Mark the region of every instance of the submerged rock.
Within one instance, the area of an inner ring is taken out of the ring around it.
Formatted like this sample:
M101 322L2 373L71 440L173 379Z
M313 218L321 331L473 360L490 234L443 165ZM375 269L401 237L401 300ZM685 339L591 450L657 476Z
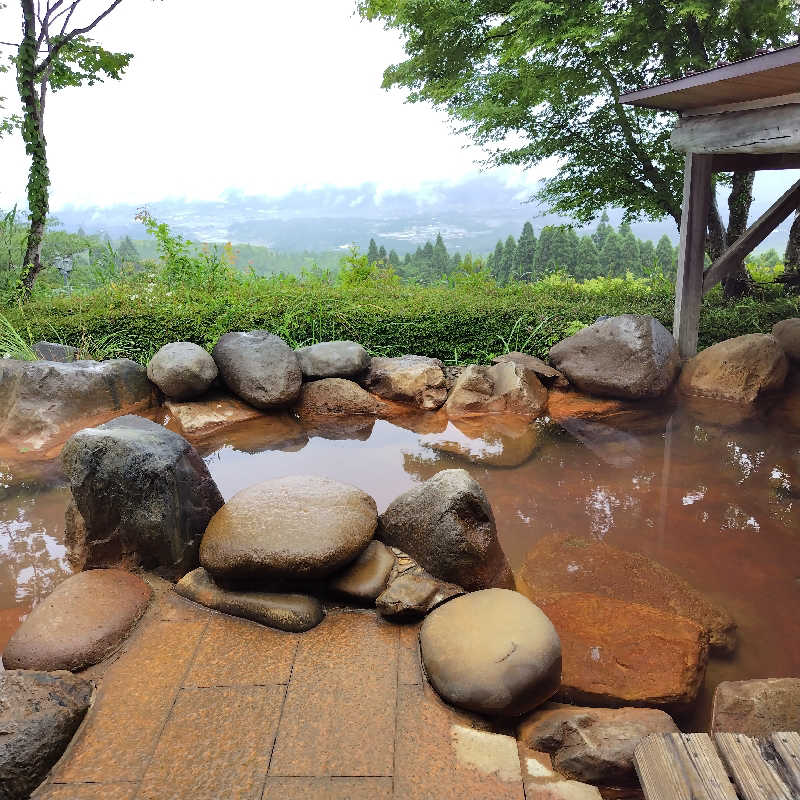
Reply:
M746 404L755 402L760 395L781 389L788 371L788 361L783 349L773 336L765 334L748 334L720 342L700 352L685 364L679 382L680 389L685 394Z
M379 415L385 405L377 398L352 381L341 378L324 378L303 384L295 409L301 420L318 416L338 416Z
M522 415L534 418L541 414L547 403L547 391L538 378L535 372L510 361L504 361L492 366L470 365L463 370L457 379L445 405L445 409L449 417L457 417L467 414L482 414L499 412Z
M2 655L2 661L7 669L69 670L77 671L104 660L120 646L148 606L152 593L150 587L136 575L117 569L98 569L72 575L58 585L48 597L37 605L11 637Z
M267 626L290 632L302 632L317 626L325 616L319 600L307 595L291 593L275 593L252 590L232 590L218 586L206 570L200 567L185 575L175 586L175 591L181 596L217 611L251 620Z
M800 362L800 318L789 318L776 323L772 328L771 332L783 349L789 359L795 362Z
M248 332L235 332L224 334L213 349L212 356L217 365L221 377L228 388L239 397L260 410L290 406L299 394L302 382L302 371L296 354L281 338L261 329Z
M435 577L460 585L469 591L493 587L513 588L514 580L509 564L499 542L493 513L482 488L465 470L442 470L424 483L414 487L394 500L381 517L381 537L385 542L406 552Z
M800 678L769 678L738 681L727 681L719 683L713 697L711 732L735 732L760 737L779 732L800 732Z
M509 716L521 715L540 705L557 691L561 676L561 647L554 627L542 611L517 592L499 589L489 589L458 597L432 611L426 618L420 631L421 656L428 679L442 697L456 706L486 714Z
M0 453L43 455L61 444L78 429L131 411L148 409L153 401L153 388L143 367L128 359L117 359L103 362L87 361L60 363L49 361L22 361L2 359L0 363Z
M78 348L68 345L43 341L39 341L33 345L33 349L40 359L47 361L52 361L64 363L74 362L77 358L79 352Z
M677 346L670 332L655 318L644 315L625 314L596 322L555 345L549 352L550 361L581 391L593 394L628 399L657 398L667 392L678 374L680 363Z
M216 578L239 581L257 581L276 578L307 579L326 577L352 561L364 550L374 535L377 525L376 501L360 489L325 478L310 476L290 476L260 483L239 492L215 514L208 525L200 547L200 563Z
M205 396L202 400L186 401L167 400L164 405L176 422L182 433L187 436L200 437L227 426L264 417L265 413L237 398L224 392L214 392Z
M351 341L333 341L319 343L301 348L296 351L305 380L316 380L322 378L346 378L358 375L366 370L370 364L370 357L366 350L358 343Z
M546 752L552 755L554 768L561 774L580 781L615 787L638 785L633 759L635 746L650 734L678 733L679 729L670 716L661 710L641 708L627 708L613 709L581 707L556 703L548 703L534 711L519 724L517 731L519 741L533 750Z
M410 404L425 410L434 410L442 406L447 398L447 387L442 362L437 359L414 355L405 355L398 358L372 358L368 372L363 379L363 385L371 392L385 399Z
M66 541L70 563L78 570L100 567L141 567L172 576L181 575L196 566L200 539L211 517L223 504L223 499L205 464L193 447L182 437L147 419L130 415L76 433L64 446L61 456L75 505L67 514Z
M68 672L40 672L29 670L0 671L0 799L5 800L26 800L61 756L84 716L91 702L92 685Z
M493 359L493 364L509 361L516 365L533 371L544 385L548 387L559 388L565 388L570 384L564 375L542 360L538 358L527 354L514 351L504 354Z
M372 605L386 587L395 564L395 557L389 548L380 542L373 540L353 562L331 580L329 587L333 592L355 602Z
M587 593L652 607L693 621L707 633L712 648L718 652L732 653L736 646L736 624L726 611L717 607L683 579L662 565L641 554L625 551L600 541L563 534L551 534L540 539L528 553L520 572L520 590L539 606L553 596L565 592Z
M147 366L147 376L167 397L177 400L190 400L204 395L218 375L218 370L213 358L205 349L191 342L174 342L164 346L155 353Z
M604 706L650 706L664 708L678 708L694 701L703 682L708 656L708 639L701 627L684 618L642 605L589 594L563 593L552 595L541 603L542 610L552 621L560 637L563 650L563 674L559 699L571 703Z

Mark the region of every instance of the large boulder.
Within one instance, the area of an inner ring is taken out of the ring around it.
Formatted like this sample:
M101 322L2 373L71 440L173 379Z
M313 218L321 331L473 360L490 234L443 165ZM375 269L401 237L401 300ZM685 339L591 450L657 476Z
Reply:
M684 394L746 404L755 402L760 395L782 389L788 370L788 360L783 348L773 336L765 334L748 334L720 342L700 352L685 364L679 382L680 389Z
M381 400L363 389L358 383L342 378L325 378L303 384L295 409L296 414L302 419L323 416L340 416L378 415L385 406Z
M471 365L465 368L457 378L445 404L445 410L450 417L458 417L467 414L482 414L498 412L528 416L534 418L539 416L546 406L548 393L534 371L509 361L503 361L493 366Z
M191 400L205 394L217 376L218 370L213 358L205 349L191 342L174 342L164 346L155 353L147 366L147 376L167 397L177 400Z
M152 592L149 586L136 575L117 569L98 569L72 575L58 585L48 597L37 605L11 637L3 653L2 659L6 669L70 670L77 671L104 660L120 646L147 608Z
M570 778L595 784L618 787L638 785L633 761L634 749L641 740L652 734L679 733L679 729L671 717L663 711L655 709L635 708L605 709L548 703L534 711L519 724L517 731L519 741L533 750L552 754L553 765L558 772Z
M308 380L337 377L344 378L356 376L362 373L369 367L370 357L366 350L358 343L351 341L333 341L319 343L301 348L296 351L304 378Z
M655 398L665 394L677 376L680 366L678 350L672 335L660 322L651 316L626 314L596 322L555 345L549 352L549 359L579 390L592 394L627 399Z
M191 401L179 401L167 399L165 407L176 423L183 435L191 437L201 437L231 425L265 417L265 413L235 397L224 392L213 392L206 395L203 399Z
M800 362L800 318L790 318L778 322L772 328L771 333L781 346L790 360L794 362Z
M447 397L447 385L442 362L437 359L414 355L405 355L398 358L387 358L377 357L372 359L368 371L362 380L364 386L371 392L385 399L410 404L425 410L435 410L443 405Z
M297 355L281 338L261 329L248 332L233 332L222 335L211 352L223 381L232 392L256 408L265 409L289 406L298 396L302 382L302 373Z
M307 595L292 593L275 593L252 590L235 590L217 585L205 569L200 567L185 575L175 586L176 593L188 599L219 612L248 619L267 626L290 632L304 632L318 625L324 617L324 612L318 599Z
M495 521L490 505L481 487L464 469L444 470L395 499L381 517L381 536L385 542L409 554L434 576L459 585L470 591L488 588L514 588L513 574L498 539Z
M147 377L145 368L128 359L117 359L103 362L83 361L64 363L49 361L22 361L3 359L0 363L0 455L48 455L80 428L102 422L118 415L149 408L153 402L153 388Z
M550 596L540 606L552 622L561 639L563 651L563 675L559 699L569 703L612 707L623 706L647 706L681 709L694 701L703 682L708 656L708 639L702 628L687 619L642 605L589 594L563 593Z
M641 554L622 550L598 540L562 534L551 534L539 539L528 553L519 574L519 588L535 603L540 605L553 595L568 592L588 593L649 606L694 621L707 633L712 648L723 653L732 653L736 645L736 624L726 611L712 604L706 597L669 569Z
M90 705L92 693L92 684L67 672L39 672L28 670L0 671L0 800L26 800L63 753Z
M800 678L772 678L721 682L716 688L713 699L711 727L712 732L744 733L750 736L767 736L773 733L794 731L800 733Z
M208 525L200 547L200 562L214 577L227 581L259 582L271 579L314 579L328 576L352 561L367 547L377 528L377 513L375 501L360 489L326 478L310 476L290 476L260 483L239 492L215 514Z
M431 612L426 618L420 630L421 655L427 676L438 693L450 703L469 710L493 715L516 716L526 713L544 702L558 690L561 676L561 645L554 627L542 611L517 592L500 589L487 589L455 598Z
M168 576L180 576L197 566L199 542L211 517L223 505L223 499L204 462L189 442L179 435L147 419L129 415L77 433L64 445L61 457L75 504L67 515L66 541L70 563L78 570L101 567L139 567L158 571Z

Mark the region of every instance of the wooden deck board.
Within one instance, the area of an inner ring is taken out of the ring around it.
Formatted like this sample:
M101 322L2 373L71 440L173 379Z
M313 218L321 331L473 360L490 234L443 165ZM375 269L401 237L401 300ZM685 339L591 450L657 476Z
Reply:
M743 800L796 800L800 795L800 768L797 763L800 753L800 736L794 734L798 741L792 742L791 734L777 734L764 738L757 738L735 733L716 733L715 742Z

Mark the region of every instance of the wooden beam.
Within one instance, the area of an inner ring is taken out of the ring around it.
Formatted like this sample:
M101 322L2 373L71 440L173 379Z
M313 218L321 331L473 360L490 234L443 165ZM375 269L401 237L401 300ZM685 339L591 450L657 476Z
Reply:
M753 109L767 108L795 103L800 103L800 92L795 92L790 94L775 96L740 102L686 109L679 111L682 117L692 117Z
M702 283L702 293L705 294L732 271L736 269L743 259L800 206L800 179L754 223L717 259L705 273Z
M689 358L696 354L700 309L702 300L703 274L705 251L705 238L711 198L711 182L712 156L691 154L686 155L684 178L684 187L673 327L673 332L682 358Z
M680 152L724 154L731 153L767 154L772 153L800 153L800 104L791 104L772 108L681 119L673 130L671 136L672 147Z
M750 154L736 154L714 155L712 167L713 172L735 172L739 171L746 172L764 170L800 169L800 152L796 153L785 153L756 155Z

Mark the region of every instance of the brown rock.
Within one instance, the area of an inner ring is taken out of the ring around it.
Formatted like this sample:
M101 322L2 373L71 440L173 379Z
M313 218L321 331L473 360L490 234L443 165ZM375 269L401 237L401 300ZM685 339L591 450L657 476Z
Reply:
M216 579L257 581L267 578L318 578L327 576L349 563L365 549L377 527L376 501L360 489L325 478L309 476L289 476L260 483L239 492L215 514L208 525L200 546L200 562Z
M493 513L481 486L465 470L443 470L428 480L414 487L394 500L381 517L381 537L385 542L406 552L435 577L462 586L469 591L489 587L514 588L513 574L499 542Z
M720 683L715 690L713 701L711 727L712 732L744 733L750 736L766 736L772 733L793 731L800 732L800 678L771 678L739 681L728 681Z
M410 404L426 410L438 409L447 399L447 388L442 362L436 359L413 355L405 355L398 358L372 358L369 369L363 381L365 388L382 398Z
M522 768L525 796L526 800L604 800L598 788L588 784L568 779L553 770L550 756L546 753L533 750L520 743L518 752Z
M562 534L554 534L542 537L528 553L520 573L521 589L535 604L542 605L550 595L566 592L589 593L628 602L641 604L691 620L706 631L712 648L723 653L732 653L736 645L736 624L724 610L716 607L684 580L660 564L640 554L618 549L601 541Z
M614 787L638 785L633 761L634 749L641 740L651 734L680 732L672 719L666 712L654 709L634 708L613 709L580 707L555 703L549 703L534 711L521 722L517 730L518 739L528 748L552 754L554 768L563 775L581 781Z
M764 334L747 334L715 344L699 353L686 363L680 378L679 387L684 394L706 397L740 403L752 403L762 394L778 390L782 387L788 371L788 361L782 347L773 336Z
M557 691L561 676L561 648L556 630L542 611L517 592L500 589L488 589L458 597L437 608L427 616L420 630L421 657L429 680L439 694L450 703L468 710L494 715L513 716L524 714L542 703Z
M220 612L251 620L267 626L290 632L304 632L318 625L325 616L320 602L315 598L303 594L232 590L218 586L204 568L200 567L184 576L175 586L175 592L183 597Z
M354 562L332 579L329 585L331 590L337 593L357 602L372 604L386 587L395 562L395 557L388 547L380 542L373 540Z
M224 392L218 391L207 395L204 399L187 402L182 402L168 399L165 403L165 407L176 421L181 433L191 437L198 437L215 432L226 426L264 417L264 413L241 400Z
M635 424L646 419L652 419L654 411L652 407L641 402L594 396L574 391L553 390L549 393L547 411L548 416L559 424L566 420L577 419L600 422L611 426Z
M775 324L772 329L772 334L784 350L788 358L795 362L800 362L800 318L790 318L781 321Z
M458 378L445 404L445 409L449 417L458 417L467 414L482 414L496 412L522 415L534 418L541 414L547 403L547 391L533 371L516 365L508 360L492 366L471 365L465 368Z
M510 361L516 365L533 371L544 385L548 387L559 388L566 388L569 384L567 378L560 372L540 359L536 357L523 353L517 352L509 352L493 359L492 364Z
M37 605L13 635L3 653L3 663L7 669L66 670L77 671L104 660L119 647L147 608L152 591L138 576L121 570L101 569L75 574L60 583L48 597Z
M353 381L341 378L325 378L303 384L295 409L301 420L308 417L338 415L350 416L365 415L378 415L384 406L382 402Z
M419 619L426 615L432 604L440 584L433 577L407 573L396 578L376 599L376 606L379 612L385 617L401 621Z
M561 639L563 651L563 675L559 699L566 702L615 707L628 705L632 706L679 707L694 702L704 678L708 654L708 640L702 629L689 620L641 605L588 594L566 593L552 596L540 606L552 622Z

